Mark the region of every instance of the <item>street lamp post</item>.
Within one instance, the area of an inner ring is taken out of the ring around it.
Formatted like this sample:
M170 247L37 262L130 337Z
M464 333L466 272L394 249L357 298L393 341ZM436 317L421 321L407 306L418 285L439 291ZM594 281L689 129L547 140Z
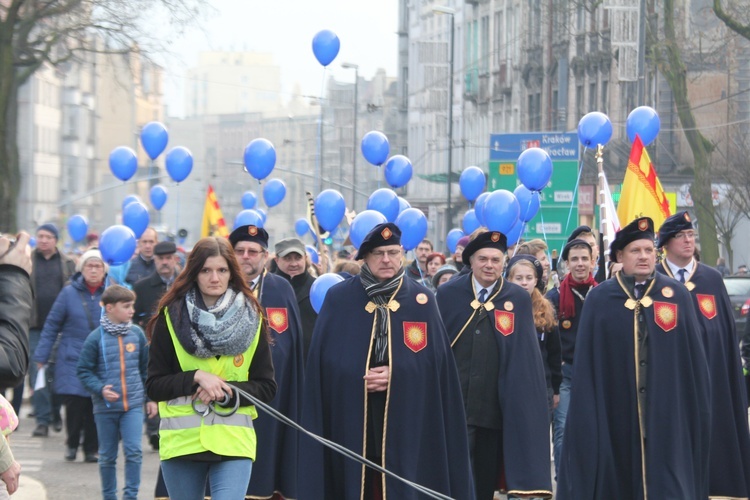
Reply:
M437 13L441 13L450 15L450 46L449 69L448 98L448 156L447 179L447 204L446 231L452 223L452 205L451 201L452 185L452 154L453 132L453 88L454 84L453 80L454 66L455 30L454 31L455 15L456 11L452 8L441 6L434 6L432 10Z
M360 67L356 64L344 62L346 63L342 63L342 67L346 69L354 69L355 73L353 112L353 135L352 164L352 192L351 209L356 210L355 203L356 205L356 170L357 148L357 127L358 105L358 69Z

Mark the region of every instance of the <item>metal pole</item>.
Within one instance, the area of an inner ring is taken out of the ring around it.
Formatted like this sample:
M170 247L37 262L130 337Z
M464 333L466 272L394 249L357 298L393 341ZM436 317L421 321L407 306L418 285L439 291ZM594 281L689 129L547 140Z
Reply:
M455 41L454 34L454 26L455 14L450 14L450 61L449 78L448 101L448 160L447 185L447 213L446 230L451 227L452 221L451 193L452 163L453 122L453 94L454 50L454 45Z
M352 159L353 163L352 168L352 205L351 209L356 211L356 188L355 190L357 175L356 167L357 159L357 129L358 107L358 65L355 68L354 96L353 125L353 149L352 153L353 157Z
M645 50L646 28L646 0L640 0L639 33L638 74L638 106L646 105L645 98Z

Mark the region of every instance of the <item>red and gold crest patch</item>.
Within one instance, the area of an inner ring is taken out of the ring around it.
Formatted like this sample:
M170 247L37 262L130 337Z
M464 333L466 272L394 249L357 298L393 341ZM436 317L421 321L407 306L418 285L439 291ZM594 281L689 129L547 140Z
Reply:
M389 240L392 235L392 231L390 230L391 229L387 227L382 230L381 235L384 240Z
M686 211L684 214L684 218L687 222L691 222L691 219L688 213Z
M248 234L252 236L256 236L258 233L258 228L255 226L249 226L248 229Z
M268 307L270 308L266 308L269 326L275 330L279 335L288 329L288 313L287 308L272 308Z
M403 322L403 328L404 342L407 347L415 353L420 351L426 347L427 343L427 322Z
M647 220L645 219L640 219L638 223L638 226L639 230L644 231L648 230L649 225Z
M715 299L715 295L700 294L696 294L698 305L700 311L706 318L710 320L716 317L717 311Z
M130 353L134 352L136 349L136 348L135 344L131 343L127 343L125 346L125 350Z
M670 331L676 327L678 314L678 305L670 303L655 301L654 304L654 319L657 325L666 332Z
M244 360L244 356L241 354L239 354L233 357L233 363L235 367L239 367L243 364Z
M502 335L507 336L514 332L514 313L506 311L495 310L495 327Z
M492 243L493 242L498 242L500 238L500 234L496 232L493 232L491 236Z

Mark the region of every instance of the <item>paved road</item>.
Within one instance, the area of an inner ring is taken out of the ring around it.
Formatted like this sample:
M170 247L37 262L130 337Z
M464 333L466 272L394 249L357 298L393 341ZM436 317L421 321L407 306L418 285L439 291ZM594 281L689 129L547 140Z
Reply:
M101 498L100 482L97 464L83 463L80 448L77 462L66 462L63 457L65 447L64 432L56 433L51 430L48 438L32 438L31 433L35 426L34 419L26 417L31 408L26 403L21 412L20 425L10 438L11 445L16 459L22 466L21 480L18 492L12 496L12 500L73 500ZM158 452L153 452L144 435L143 444L144 450L139 500L152 500L155 486L159 462ZM121 488L124 477L123 468L124 458L121 454L118 458L118 487ZM120 490L117 497L121 496Z

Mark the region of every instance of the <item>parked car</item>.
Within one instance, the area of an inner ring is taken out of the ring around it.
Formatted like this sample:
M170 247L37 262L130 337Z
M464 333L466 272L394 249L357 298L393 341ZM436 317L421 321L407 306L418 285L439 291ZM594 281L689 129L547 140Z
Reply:
M738 336L740 338L745 334L745 326L750 310L750 275L744 276L737 276L728 276L723 278L731 303Z

